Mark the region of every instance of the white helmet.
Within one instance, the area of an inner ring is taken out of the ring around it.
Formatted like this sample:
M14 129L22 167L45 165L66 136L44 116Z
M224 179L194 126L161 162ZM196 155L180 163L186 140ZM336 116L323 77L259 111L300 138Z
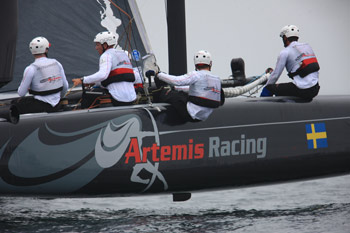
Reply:
M36 37L30 42L29 47L30 50L33 55L36 54L42 54L46 52L46 48L47 50L50 46L50 45L49 41L46 38L42 37Z
M106 31L98 33L95 37L94 42L99 42L101 44L107 43L108 46L115 45L116 43L116 36L112 33L108 31Z
M287 25L282 28L280 33L280 37L283 37L285 35L287 38L292 37L299 37L299 30L297 26L293 25Z
M208 51L202 50L200 51L198 51L194 56L194 63L195 65L202 64L211 65L212 61L211 59L211 55Z

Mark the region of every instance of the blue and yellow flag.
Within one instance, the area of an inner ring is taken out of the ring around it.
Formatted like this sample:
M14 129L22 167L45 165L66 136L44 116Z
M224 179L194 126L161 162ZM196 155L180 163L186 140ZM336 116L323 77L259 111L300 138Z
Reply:
M326 130L325 123L317 123L315 124L307 124L306 127L306 133L308 145L308 148L311 149L324 148L328 147L327 139L327 135Z

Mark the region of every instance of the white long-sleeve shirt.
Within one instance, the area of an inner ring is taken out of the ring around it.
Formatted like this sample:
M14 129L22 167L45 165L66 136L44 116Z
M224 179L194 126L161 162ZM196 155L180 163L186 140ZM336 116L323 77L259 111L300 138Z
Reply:
M118 64L126 59L129 61L129 59L126 54L122 51L118 51L112 48L105 51L100 57L99 62L99 71L91 75L84 77L84 83L90 84L95 83L99 83L107 79L111 71L116 68ZM108 85L107 88L112 97L118 101L125 102L133 102L136 98L136 93L132 82L115 82Z
M294 53L296 48L304 52L313 53L312 49L309 45L293 41L292 43L281 51L277 60L276 68L274 70L271 74L268 80L267 85L276 83L283 71L284 67L286 67L287 72L294 72L301 66L296 61L297 57L296 57L298 53ZM302 78L298 75L294 76L293 82L298 88L302 89L306 89L312 87L318 83L319 77L319 72L314 72Z
M141 73L140 75L140 71L141 67L140 70L138 67L134 67L133 69L135 77L134 85L135 84L142 84L144 83Z
M53 107L57 105L66 92L68 88L68 83L62 66L57 60L50 58L45 57L41 57L41 58L36 59L34 63L26 67L24 71L23 78L20 85L18 89L18 93L21 97L26 95L28 93L29 89L34 89L33 85L35 85L33 81L34 78L41 78L42 75L40 71L39 72L35 66L35 64L39 64L43 66L47 64L51 64L52 60L56 61L59 67L60 73L60 77L62 78L63 84L63 88L61 92L43 96L39 95L34 95L34 98L44 102L48 103L53 106Z
M184 75L178 76L169 75L164 73L160 73L157 75L159 79L173 85L180 86L188 86L195 85L195 83L199 80L203 78L202 76L207 75L212 75L210 71L202 70L198 71L194 71L190 73ZM207 119L213 111L213 108L210 108L197 105L189 101L187 103L187 110L190 116L194 119L202 120L202 121Z

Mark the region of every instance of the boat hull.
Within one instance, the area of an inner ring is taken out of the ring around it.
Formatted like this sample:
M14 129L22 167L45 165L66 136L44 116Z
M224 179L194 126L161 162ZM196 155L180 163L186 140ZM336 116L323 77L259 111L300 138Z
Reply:
M0 194L5 195L59 196L119 196L158 193L172 193L231 188L346 174L350 172L350 149L348 133L350 132L350 96L320 96L309 102L302 102L295 99L281 97L277 98L227 99L223 106L215 110L208 120L201 122L182 122L173 108L168 104L142 105L130 107L116 107L53 113L30 114L22 115L17 125L0 121Z

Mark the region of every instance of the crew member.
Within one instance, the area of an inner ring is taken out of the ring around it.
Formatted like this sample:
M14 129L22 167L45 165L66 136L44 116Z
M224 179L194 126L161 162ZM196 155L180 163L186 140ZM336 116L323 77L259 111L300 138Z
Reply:
M134 87L135 75L130 60L124 51L119 51L113 48L116 44L116 38L114 34L107 32L101 32L96 35L94 40L96 49L100 55L99 64L99 71L91 75L72 80L75 86L81 84L93 84L100 83L102 86L107 88L112 98L112 102L114 106L118 106L131 105L136 98L136 93ZM89 107L88 105L81 107Z
M280 35L283 41L285 48L280 52L275 69L271 74L260 96L270 96L274 95L279 96L296 96L304 99L310 101L318 94L320 87L318 83L319 77L319 64L313 51L309 44L305 43L298 43L299 35L299 29L293 25L288 25L282 28ZM289 83L284 83L276 84L285 66L288 73L288 75L293 81Z
M143 88L143 84L144 82L142 76L138 67L134 67L133 69L135 77L134 85L135 89L139 88Z
M194 59L195 68L196 70L187 74L179 76L175 76L162 73L157 73L157 78L166 83L178 86L185 86L189 85L189 90L188 94L184 92L175 90L167 91L165 88L160 95L160 101L164 101L172 104L185 121L203 121L208 118L215 108L217 108L222 104L221 93L221 82L219 77L215 76L210 72L212 65L211 54L207 51L201 50L195 54ZM148 74L154 74L154 71L148 71Z
M29 48L35 59L33 63L26 67L21 83L18 89L18 94L22 97L12 102L18 109L20 114L39 112L54 112L59 110L61 105L59 104L61 97L63 97L68 88L68 84L63 67L56 59L49 58L47 57L50 44L46 38L42 37L36 37L29 43ZM28 92L34 96L24 97Z
M144 84L143 78L140 72L141 68L142 67L133 67L133 69L135 77L134 85L135 89L143 88L143 82ZM127 50L124 50L125 53L131 61L132 58L130 54Z

